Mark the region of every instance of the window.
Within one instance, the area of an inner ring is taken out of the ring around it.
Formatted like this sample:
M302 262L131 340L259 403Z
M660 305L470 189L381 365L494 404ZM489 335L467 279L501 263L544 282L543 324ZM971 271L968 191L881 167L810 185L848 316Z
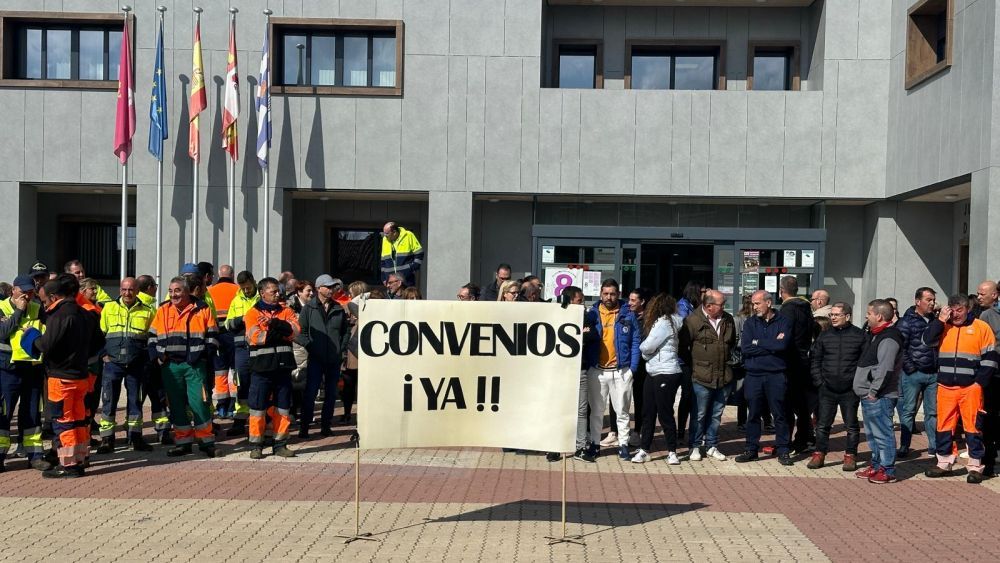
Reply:
M800 90L799 54L799 42L795 41L782 42L764 41L750 41L748 51L747 90L765 91Z
M716 42L698 42L668 43L629 41L626 50L628 57L626 62L625 87L632 89L712 90L725 88L725 77L722 71L723 44Z
M275 76L281 78L274 88L277 93L401 95L402 47L402 22L393 20L361 20L272 18L272 31L277 52L273 56L276 63Z
M354 281L363 281L371 285L381 285L379 256L381 249L381 228L332 228L331 232L330 257L330 271L336 272L338 277L348 284Z
M3 39L0 61L0 81L6 86L38 87L117 88L121 42L121 16L117 14L75 14L12 12L0 12L0 35Z
M119 279L121 232L121 223L103 222L99 219L63 219L58 222L58 238L61 242L59 265L71 259L78 259L86 266L88 276L95 279ZM135 272L136 248L136 227L129 224L126 252L127 272Z
M600 41L582 40L565 41L556 41L552 86L560 88L597 89L603 88L602 47Z
M910 89L950 67L952 63L953 21L954 8L952 0L920 0L908 10L906 47L905 88Z

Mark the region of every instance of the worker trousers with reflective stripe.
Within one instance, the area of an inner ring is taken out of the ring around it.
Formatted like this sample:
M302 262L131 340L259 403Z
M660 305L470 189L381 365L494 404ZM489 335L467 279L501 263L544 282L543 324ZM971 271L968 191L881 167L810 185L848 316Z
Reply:
M162 367L163 381L170 406L170 419L175 429L175 440L178 445L191 444L196 438L203 444L213 444L214 438L210 404L205 389L204 383L208 365L203 361L193 366L184 362L178 363L170 362Z
M20 440L30 461L43 455L41 431L41 413L44 382L44 368L40 365L34 365L29 362L15 362L10 367L0 369L0 462L4 458L11 443L10 435L11 423L16 410Z
M251 444L258 447L263 443L266 422L265 417L270 413L274 429L274 447L279 447L287 443L289 434L292 385L291 380L291 374L289 369L262 373L252 372L249 388L249 432ZM272 402L275 408L272 412L268 413L268 408Z
M111 362L105 363L102 384L101 396L102 404L102 418L99 425L101 438L114 437L116 429L116 413L123 382L126 390L126 424L128 434L142 435L142 383L146 363L140 360L128 365L123 365Z
M48 394L50 414L53 422L53 431L55 435L53 446L56 450L60 465L67 467L83 463L89 451L90 436L89 421L85 399L94 387L96 376L92 374L86 379L67 380L50 377L48 381Z

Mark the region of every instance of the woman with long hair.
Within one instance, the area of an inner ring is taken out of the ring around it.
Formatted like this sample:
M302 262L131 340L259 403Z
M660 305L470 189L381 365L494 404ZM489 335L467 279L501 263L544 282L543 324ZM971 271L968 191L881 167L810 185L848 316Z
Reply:
M678 354L679 332L684 321L676 311L676 301L666 293L659 293L646 305L642 327L644 338L639 349L646 362L647 375L643 389L643 418L640 448L631 461L637 464L649 461L655 424L658 417L667 444L667 463L674 466L680 463L676 453L678 438L674 419L673 404L682 379L681 364Z

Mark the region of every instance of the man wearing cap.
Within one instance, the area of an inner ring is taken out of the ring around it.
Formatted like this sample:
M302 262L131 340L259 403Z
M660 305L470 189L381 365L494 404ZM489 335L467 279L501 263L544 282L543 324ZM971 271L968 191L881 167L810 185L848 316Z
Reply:
M73 275L80 281L88 277L80 260L75 259L68 262L64 265L64 273L68 273ZM96 300L98 304L102 306L106 303L112 301L111 297L99 284L96 288Z
M41 307L35 299L35 284L27 274L15 277L11 297L0 302L0 401L0 471L3 471L3 461L10 445L10 427L15 408L20 407L17 411L21 442L33 469L48 470L52 465L43 459L41 419L41 402L44 385L44 369L39 360L31 358L22 348L21 339L26 328L45 329L40 319Z
M38 300L37 292L45 283L49 278L49 271L47 266L41 262L36 262L31 268L28 275L35 285L35 290L36 294L35 299Z
M393 222L389 222L384 225L382 232L381 261L381 276L383 283L387 282L389 274L394 273L401 275L404 286L416 286L416 273L422 266L424 251L416 236L410 231L399 226Z
M346 311L334 298L335 291L342 286L342 282L324 273L315 280L316 296L304 305L298 319L301 330L296 341L307 350L309 358L307 369L307 385L303 398L299 437L307 439L313 418L316 398L321 385L325 391L320 424L322 436L332 436L331 426L343 351L346 347L349 330Z

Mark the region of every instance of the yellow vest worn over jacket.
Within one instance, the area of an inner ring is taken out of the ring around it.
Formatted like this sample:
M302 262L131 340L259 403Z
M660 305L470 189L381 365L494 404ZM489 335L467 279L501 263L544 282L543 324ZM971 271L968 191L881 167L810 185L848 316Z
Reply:
M137 360L144 360L147 356L147 343L149 335L149 328L155 315L155 310L138 299L131 307L125 305L120 298L106 304L101 313L100 328L105 334L105 354L110 356L112 362L121 365L127 365Z
M28 356L24 351L21 345L21 338L25 330L29 328L35 328L45 333L45 325L39 320L41 308L38 302L33 300L28 303L27 309L23 312L14 307L9 298L0 302L0 365L6 367L15 361L26 361L36 365L41 363L40 359L36 360Z
M229 305L228 313L226 319L225 326L226 330L233 334L234 345L246 348L244 315L256 304L259 299L259 294L255 293L251 298L246 297L243 291L238 291Z

